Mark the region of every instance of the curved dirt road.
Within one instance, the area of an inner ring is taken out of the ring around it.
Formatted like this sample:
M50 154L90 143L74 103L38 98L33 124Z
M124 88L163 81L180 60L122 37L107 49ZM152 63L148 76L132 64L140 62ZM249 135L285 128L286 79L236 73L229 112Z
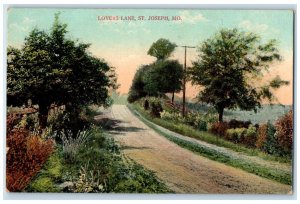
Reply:
M120 143L123 153L140 164L151 170L171 189L178 193L245 193L254 194L258 193L263 194L286 194L291 191L291 186L286 185L251 174L246 172L208 159L178 146L157 133L142 122L124 105L114 105L109 109L104 111L104 116L115 121L115 127L109 132ZM99 119L104 117L100 116Z

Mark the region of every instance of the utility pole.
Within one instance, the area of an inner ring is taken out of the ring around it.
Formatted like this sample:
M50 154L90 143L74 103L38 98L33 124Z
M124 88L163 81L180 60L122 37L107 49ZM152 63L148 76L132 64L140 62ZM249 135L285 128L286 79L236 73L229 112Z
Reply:
M179 47L183 47L185 49L184 64L184 69L183 84L183 95L182 104L183 102L182 107L182 116L185 117L185 111L186 99L185 101L186 97L186 70L187 72L186 63L186 58L187 48L195 48L197 47L188 46L184 45L186 46L176 46Z

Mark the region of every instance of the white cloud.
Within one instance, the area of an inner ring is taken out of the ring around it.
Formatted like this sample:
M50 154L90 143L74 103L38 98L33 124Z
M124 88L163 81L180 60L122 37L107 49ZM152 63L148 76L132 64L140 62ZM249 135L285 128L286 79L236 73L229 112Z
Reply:
M176 21L178 22L182 22L186 23L195 24L198 22L203 21L207 21L207 19L202 15L204 14L199 13L195 15L190 12L191 11L185 10L184 11L180 11L179 14L182 20L183 21Z
M13 23L8 25L9 29L15 29L13 30L25 32L29 31L31 24L32 24L36 21L35 20L31 19L28 17L24 17L22 21L20 22L22 23Z
M239 25L239 27L243 28L249 31L256 32L264 32L268 30L269 28L269 26L265 24L254 24L250 21L248 20L244 20L246 21L242 21Z
M9 29L13 29L19 31L25 32L28 31L29 27L28 29L28 26L23 26L16 23L12 23L14 24L9 24Z
M29 17L25 17L23 20L23 24L27 24L25 25L31 24L37 20L30 19Z

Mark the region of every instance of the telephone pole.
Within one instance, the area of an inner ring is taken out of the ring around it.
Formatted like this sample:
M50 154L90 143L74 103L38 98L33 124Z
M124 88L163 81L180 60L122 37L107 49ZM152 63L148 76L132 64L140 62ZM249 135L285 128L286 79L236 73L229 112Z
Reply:
M195 47L189 46L183 45L185 46L176 46L179 47L183 47L185 52L184 61L184 68L183 83L183 95L182 104L183 102L182 107L182 116L185 117L185 111L186 99L185 101L186 97L186 70L187 72L186 68L187 70L186 65L186 58L187 48L197 48Z

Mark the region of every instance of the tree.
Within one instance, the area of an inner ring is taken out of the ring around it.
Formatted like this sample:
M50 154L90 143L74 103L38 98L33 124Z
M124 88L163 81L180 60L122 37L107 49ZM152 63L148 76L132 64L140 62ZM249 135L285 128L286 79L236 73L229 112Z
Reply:
M7 58L8 67L7 74L7 100L8 105L19 105L23 104L29 99L39 106L39 123L42 128L46 127L48 111L51 104L66 105L67 110L76 110L82 105L87 105L93 103L101 105L106 104L108 96L108 89L114 86L114 74L110 73L111 69L104 60L96 58L88 52L89 44L80 43L66 37L67 31L67 25L59 22L59 15L56 13L54 23L49 33L35 29L30 32L29 36L25 38L24 46L20 49L8 47Z
M163 60L169 58L172 53L175 50L176 44L170 42L169 40L161 38L152 44L147 54L152 56L156 58L158 59L156 60Z
M162 61L158 61L152 64L145 74L143 80L145 84L144 88L145 92L149 95L155 95L153 96L161 95L167 93L172 93L172 103L174 100L174 93L180 91L182 87L182 83L181 81L183 77L183 68L181 64L176 60L164 60Z
M255 86L258 84L253 83L253 79L262 78L264 70L268 70L271 62L281 59L275 40L271 40L265 44L261 44L259 36L253 33L240 32L236 29L222 29L211 38L203 42L198 51L199 53L197 61L193 62L193 66L190 70L191 79L193 84L201 85L203 89L199 94L199 100L213 105L219 113L219 121L223 121L223 116L224 108L233 109L238 107L243 110L252 110L256 111L261 105L262 99L268 99L271 103L275 98L271 91L277 89L281 86L290 83L277 77L268 84L260 86Z
M143 80L143 78L147 69L151 68L150 67L149 65L142 65L136 72L133 79L132 84L130 88L127 100L131 103L141 98L146 96L147 94L144 89L145 84Z

